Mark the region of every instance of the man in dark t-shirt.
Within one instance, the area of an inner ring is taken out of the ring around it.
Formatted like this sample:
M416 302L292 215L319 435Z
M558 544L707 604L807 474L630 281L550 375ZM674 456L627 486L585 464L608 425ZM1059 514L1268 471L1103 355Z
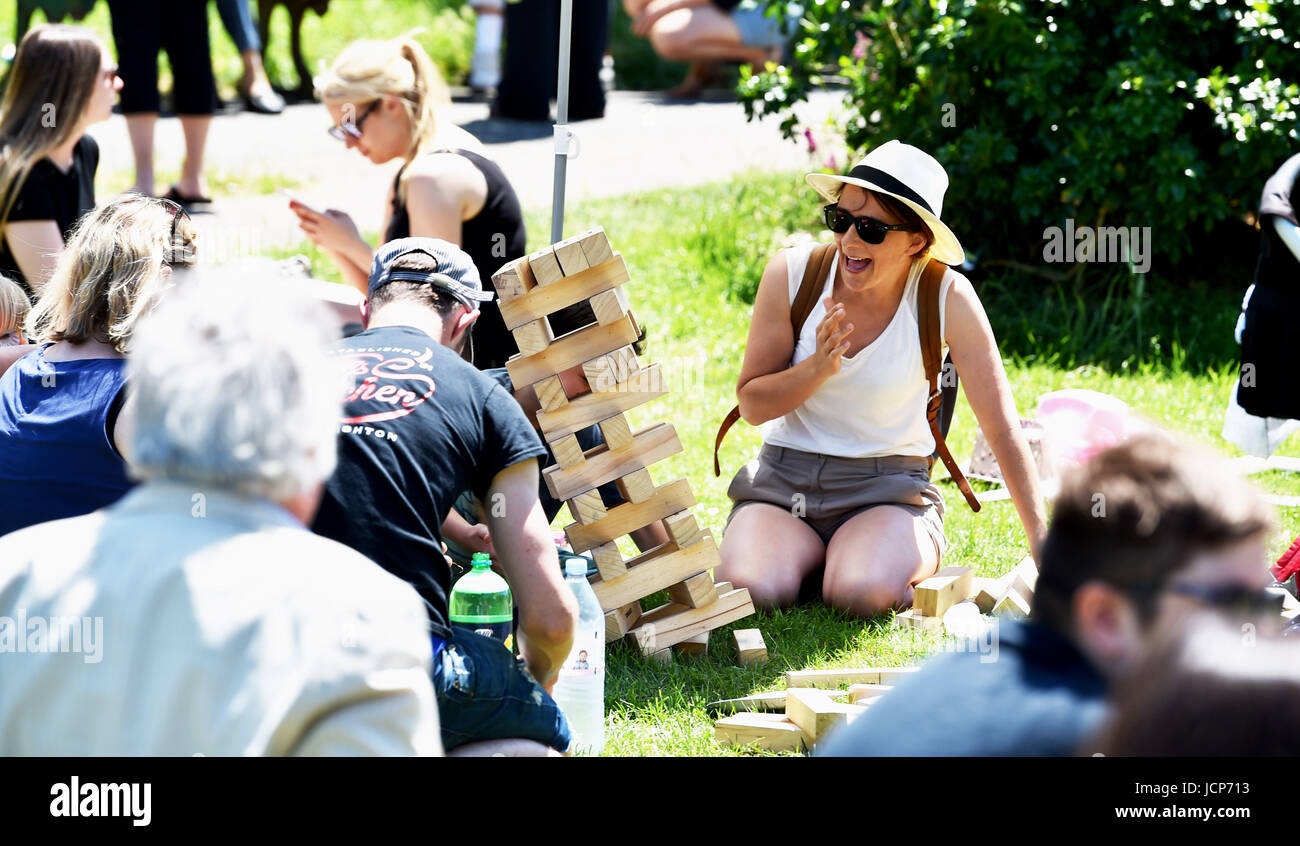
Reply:
M454 245L432 238L410 238L388 243L377 252L370 276L365 331L339 342L333 353L348 366L352 377L340 423L338 468L328 483L312 529L359 551L414 586L428 606L434 650L433 677L438 694L444 744L449 751L476 741L522 738L565 752L571 738L565 719L543 688L550 689L571 645L577 604L563 579L545 515L538 500L538 458L546 453L514 397L455 354L478 314L476 304L489 298L469 257ZM519 643L525 668L498 642L451 626L448 619L449 568L442 554L441 525L459 493L466 490L494 507L485 509L496 550L520 611ZM496 747L475 742L474 752L490 754Z

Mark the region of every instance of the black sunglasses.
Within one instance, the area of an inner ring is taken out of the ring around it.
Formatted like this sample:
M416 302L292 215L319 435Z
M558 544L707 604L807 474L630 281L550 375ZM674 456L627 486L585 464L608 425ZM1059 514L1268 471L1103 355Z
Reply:
M1187 583L1168 585L1167 590L1172 593L1187 597L1206 605L1236 612L1246 617L1272 615L1280 615L1283 609L1285 599L1281 594L1262 589L1252 589L1237 585L1227 585L1215 586Z
M167 264L188 264L192 259L191 248L185 244L184 238L179 229L180 219L191 220L190 216L183 206L171 200L163 198L158 198L158 202L163 206L168 215L172 218L170 232L169 247L165 253L164 260Z
M377 99L361 113L360 117L354 122L345 120L340 126L331 126L328 130L329 134L337 140L344 141L349 137L355 140L362 138L362 125L365 121L381 103L383 99Z
M911 228L904 224L887 224L871 217L856 217L839 208L837 204L833 203L823 207L825 225L833 232L839 234L847 232L851 225L856 227L857 234L866 243L875 245L883 242L888 232L909 230Z

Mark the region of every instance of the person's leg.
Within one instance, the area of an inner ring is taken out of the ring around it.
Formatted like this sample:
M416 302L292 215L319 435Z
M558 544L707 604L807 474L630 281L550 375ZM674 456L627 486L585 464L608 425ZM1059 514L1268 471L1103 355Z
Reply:
M249 51L261 51L261 42L253 22L249 5L250 0L216 0L217 8L224 28L237 49L242 55Z
M181 176L175 187L179 194L186 197L206 197L208 193L203 167L207 137L216 100L215 81L212 70L206 8L204 0L176 0L167 4L162 23L162 40L173 72L174 82L173 99L182 125L186 150Z
M877 505L848 519L832 536L827 548L823 595L827 603L849 613L865 617L893 608L911 607L914 584L936 572L940 555L938 545L926 523L927 517L914 514L910 509L891 505Z
M118 55L119 75L122 79L121 108L126 117L137 177L130 190L152 196L155 188L153 163L154 143L154 130L161 102L157 88L157 54L161 44L160 23L155 4L136 0L109 0L111 26Z
M741 32L729 15L710 5L686 9L679 9L666 15L654 24L650 33L651 44L659 55L668 60L690 62L714 60L731 61L760 65L768 58L771 48L751 46L744 43Z
M472 56L469 80L470 86L475 89L485 90L497 87L501 81L501 60L500 56L505 19L505 0L472 0L471 5L476 14L475 29L475 44Z
M748 588L755 604L764 607L782 607L796 603L802 579L823 563L828 550L816 532L788 510L767 503L751 502L737 509L728 524L720 550L721 563L715 570L715 581L730 581L735 588Z
M273 113L277 113L283 109L283 101L273 89L264 69L261 51L263 46L256 26L253 21L250 6L250 0L217 0L217 6L224 27L240 54L243 67L242 75L236 85L237 90L252 102L254 110Z
M610 28L610 0L575 0L571 45L569 117L572 122L603 117L605 110L605 95L600 76Z
M558 3L554 0L523 0L506 5L505 26L506 53L504 70L494 111L501 117L533 121L548 121L550 117L550 97L556 81L558 54L558 40L557 35Z

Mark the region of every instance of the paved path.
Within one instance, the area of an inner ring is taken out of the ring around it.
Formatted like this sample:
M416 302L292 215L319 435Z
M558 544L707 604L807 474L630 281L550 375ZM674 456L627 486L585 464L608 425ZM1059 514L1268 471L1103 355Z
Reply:
M574 124L579 140L579 156L568 163L567 202L671 186L691 186L716 181L746 169L797 169L809 163L803 146L782 139L775 119L747 124L741 106L733 102L670 103L655 95L618 91L610 97L606 118ZM327 135L330 117L319 103L290 106L282 115L273 117L244 113L218 116L214 121L208 147L209 173L240 173L247 177L277 174L303 186L294 192L315 206L348 210L363 231L377 231L382 221L384 198L398 163L376 166ZM450 118L480 138L512 181L525 208L550 208L554 158L551 126L489 119L487 104L457 102L451 106ZM204 253L219 262L231 257L302 243L302 237L282 195L224 196L198 221L206 243ZM123 118L119 115L93 130L101 148L101 170L129 172L132 160ZM165 118L158 125L159 165L178 165L183 148L179 122ZM815 96L800 112L805 121L820 123L838 101L838 95L826 93Z

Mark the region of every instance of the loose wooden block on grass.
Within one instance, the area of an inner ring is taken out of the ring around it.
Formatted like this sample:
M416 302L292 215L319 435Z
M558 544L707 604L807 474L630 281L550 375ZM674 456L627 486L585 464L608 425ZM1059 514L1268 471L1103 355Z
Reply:
M626 501L634 503L644 502L654 496L656 488L647 468L642 468L617 480L616 484L620 493Z
M628 298L624 288L618 287L600 293L590 299L589 302L599 324L604 325L614 322L628 313L630 306Z
M721 745L754 747L768 751L800 752L812 743L800 727L783 716L749 713L744 713L720 719L715 724L715 741Z
M781 690L712 702L707 705L708 709L723 713L763 712L784 714L785 704L787 691Z
M555 339L547 318L542 318L515 329L512 333L515 341L522 355L531 355L541 352Z
M806 733L814 743L839 726L848 722L851 716L856 716L861 710L851 705L836 702L823 691L804 688L787 690L786 709L786 716Z
M972 587L975 592L974 600L981 614L990 614L1000 598L1005 593L1005 589L1000 579L984 577L974 578Z
M626 565L617 544L610 542L594 547L591 552L598 571L602 580L609 580L625 574L627 570Z
M580 237L563 240L552 245L553 251L564 277L575 275L589 268L590 264L583 250Z
M832 688L845 684L893 684L910 674L918 671L919 667L875 668L863 668L786 671L785 676L787 688L805 687Z
M942 617L928 617L917 613L917 608L897 613L894 619L894 626L914 628L929 632L943 632Z
M643 616L642 621L628 634L635 638L643 653L652 652L694 636L703 631L712 630L754 613L754 607L747 589L741 588L718 596L717 601L696 609L685 609L661 616L652 611ZM653 614L651 622L647 623L646 618Z
M1003 616L1013 619L1022 619L1028 616L1030 612L1030 604L1018 591L1013 588L999 601L993 612L995 616Z
M607 518L587 526L574 523L566 527L565 531L574 552L582 553L596 546L616 539L657 520L695 504L696 500L686 479L679 479L657 489L654 497L639 503L627 503L609 509Z
M577 237L589 264L594 267L607 261L614 255L605 232L602 227L596 227Z
M556 376L551 376L534 384L533 388L542 411L538 414L539 426L544 413L556 413L568 405L568 399L560 379ZM579 429L575 429L570 432L561 432L556 435L571 434ZM547 432L546 427L542 425L542 431Z
M543 477L552 496L561 500L567 499L581 492L615 480L682 451L683 447L673 427L666 423L660 423L636 433L629 445L616 449L599 446L587 452L583 463L579 466L552 466L543 471Z
M1038 567L1031 556L1027 556L1012 570L1009 576L1010 580L1010 588L1016 590L1024 600L1031 601L1035 592L1038 575Z
M736 646L740 663L745 666L767 663L768 655L766 645L760 630L755 628L750 629L738 629L733 631L733 636Z
M933 576L919 583L914 590L914 609L921 615L928 617L941 617L953 605L970 597L973 580L972 569L968 567L953 566L941 569Z
M543 286L557 282L564 276L552 247L548 246L527 256L527 263L538 285Z
M570 511L578 522L584 524L591 524L607 516L604 504L598 491L590 490L567 501Z
M693 608L698 608L716 600L717 595L711 574L704 572L682 581L669 587L669 595L673 602Z
M633 436L625 415L620 413L599 423L599 427L606 445L611 449L619 449L629 446L633 440Z
M867 704L879 698L889 691L893 689L892 685L872 684L854 684L849 687L848 692L849 702L856 704Z
M660 546L628 562L626 574L607 580L602 578L591 585L603 609L619 607L690 578L715 565L718 561L716 545L710 537L700 543L684 549L678 549L671 545Z

